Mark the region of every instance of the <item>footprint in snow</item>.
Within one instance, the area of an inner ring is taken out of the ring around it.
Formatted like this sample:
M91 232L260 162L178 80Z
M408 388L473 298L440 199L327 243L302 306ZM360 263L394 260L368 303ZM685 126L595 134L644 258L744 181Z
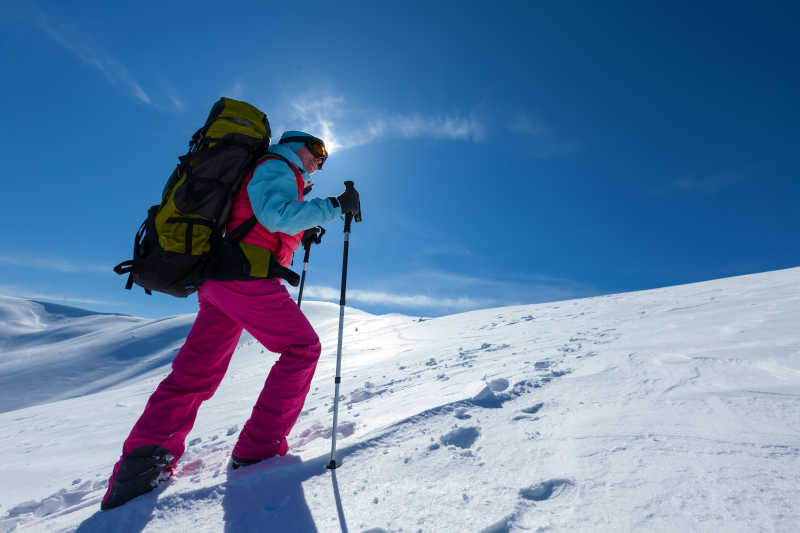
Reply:
M512 398L507 394L497 394L506 390L509 386L508 380L500 378L487 383L483 390L470 400L475 405L487 408L501 408L503 403Z
M292 444L293 448L298 449L312 441L319 438L326 439L330 439L332 435L332 427L323 425L315 422L312 426L297 434ZM355 422L340 422L337 427L337 435L343 438L349 437L355 433L357 427Z
M21 503L9 509L4 518L11 519L18 523L27 518L41 518L80 504L85 505L87 500L97 491L104 490L108 481L104 479L93 481L88 480L78 484L74 482L70 488L60 490L41 500L32 500Z
M505 390L509 387L509 381L503 378L499 378L488 382L487 387L495 392L501 392Z
M569 479L550 479L520 490L520 497L526 500L539 502L547 500L562 493L562 492L575 484Z
M493 352L503 350L512 346L508 344L500 344L502 345L489 346L485 348L485 351L489 352Z
M548 376L535 381L527 380L523 380L516 383L509 390L509 384L508 380L502 379L497 379L490 382L475 396L467 401L472 405L485 408L501 408L504 403L528 393L552 380L552 377Z
M621 337L620 333L616 333L616 328L610 328L605 330L594 332L595 337L594 344L609 344L615 341Z
M578 352L582 347L581 343L577 343L577 346L572 346L568 344L562 346L557 350L565 354L574 353Z
M355 389L351 394L351 398L347 405L366 401L375 396L379 396L389 391L389 388L378 388L371 382L368 381L364 383L363 387Z
M543 407L543 403L538 403L530 407L523 409L522 410L523 413L530 414L536 414Z
M201 472L204 468L205 464L202 458L198 458L180 466L180 469L176 475L176 477L188 477L193 476Z
M469 360L474 359L478 357L477 353L482 351L489 352L494 352L506 349L512 347L508 344L494 345L490 343L483 343L480 347L467 350L462 349L464 348L459 348L459 353L458 358L462 360Z
M472 417L468 413L466 409L460 408L455 411L454 416L459 419L462 420L470 419Z
M446 446L455 446L459 448L466 449L470 448L473 445L480 435L480 431L478 427L465 427L463 428L457 428L441 437L440 442Z
M539 412L543 405L543 403L538 403L530 407L522 409L521 412L525 414L514 416L511 421L516 422L525 420L530 421L535 421L539 420L539 417L534 417L529 415L534 415Z

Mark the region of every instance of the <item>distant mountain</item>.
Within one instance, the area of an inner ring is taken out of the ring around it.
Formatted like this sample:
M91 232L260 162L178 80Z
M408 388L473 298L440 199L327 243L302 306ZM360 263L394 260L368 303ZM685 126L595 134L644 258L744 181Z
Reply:
M154 320L113 314L103 314L61 305L0 296L0 389L4 393L0 397L0 413L42 403L96 392L149 372L169 363L190 330L193 314Z

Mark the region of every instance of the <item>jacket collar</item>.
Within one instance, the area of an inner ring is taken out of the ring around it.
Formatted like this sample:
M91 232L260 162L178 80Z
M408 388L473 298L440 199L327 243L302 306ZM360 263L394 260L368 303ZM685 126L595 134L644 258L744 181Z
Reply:
M299 169L305 183L311 181L311 176L306 172L301 160L299 157L289 146L285 145L276 144L269 147L269 152L277 154L284 157L290 161Z

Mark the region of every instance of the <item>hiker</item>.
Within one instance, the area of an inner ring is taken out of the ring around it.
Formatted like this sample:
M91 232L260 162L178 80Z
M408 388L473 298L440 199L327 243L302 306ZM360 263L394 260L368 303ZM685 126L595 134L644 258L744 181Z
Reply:
M232 452L232 464L234 468L288 453L287 438L301 411L321 352L319 337L278 278L262 278L239 281L205 281L198 288L199 311L188 337L172 363L172 371L159 385L148 401L144 411L124 443L121 457L114 468L100 509L110 509L150 490L169 475L185 450L185 439L192 427L200 405L214 394L226 371L243 329L247 331L270 351L281 354L273 367ZM305 230L327 223L342 214L358 214L360 210L359 194L353 187L336 197L302 200L313 186L311 174L323 167L328 155L323 141L307 133L288 130L247 175L235 196L227 227L229 232L255 215L258 222L241 241L268 250L281 266L288 267Z

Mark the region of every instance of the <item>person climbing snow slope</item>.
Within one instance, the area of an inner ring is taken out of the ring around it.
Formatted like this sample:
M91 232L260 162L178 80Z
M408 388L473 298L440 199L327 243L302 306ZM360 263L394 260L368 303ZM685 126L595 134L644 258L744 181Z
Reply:
M201 403L213 396L225 373L244 328L270 351L281 354L272 369L232 452L232 466L236 468L288 452L287 438L303 407L321 351L319 337L278 278L261 278L247 280L220 281L210 280L203 282L198 289L199 312L185 342L172 363L172 371L157 387L123 445L121 457L114 467L101 506L103 510L114 508L152 489L169 476L184 452L186 437L192 428ZM348 189L338 197L303 199L312 187L311 174L322 168L328 153L322 140L301 131L287 131L245 178L235 196L228 226L229 231L255 216L258 222L243 239L243 243L267 249L284 268L288 266L305 230L329 222L342 214L361 212L358 191Z

